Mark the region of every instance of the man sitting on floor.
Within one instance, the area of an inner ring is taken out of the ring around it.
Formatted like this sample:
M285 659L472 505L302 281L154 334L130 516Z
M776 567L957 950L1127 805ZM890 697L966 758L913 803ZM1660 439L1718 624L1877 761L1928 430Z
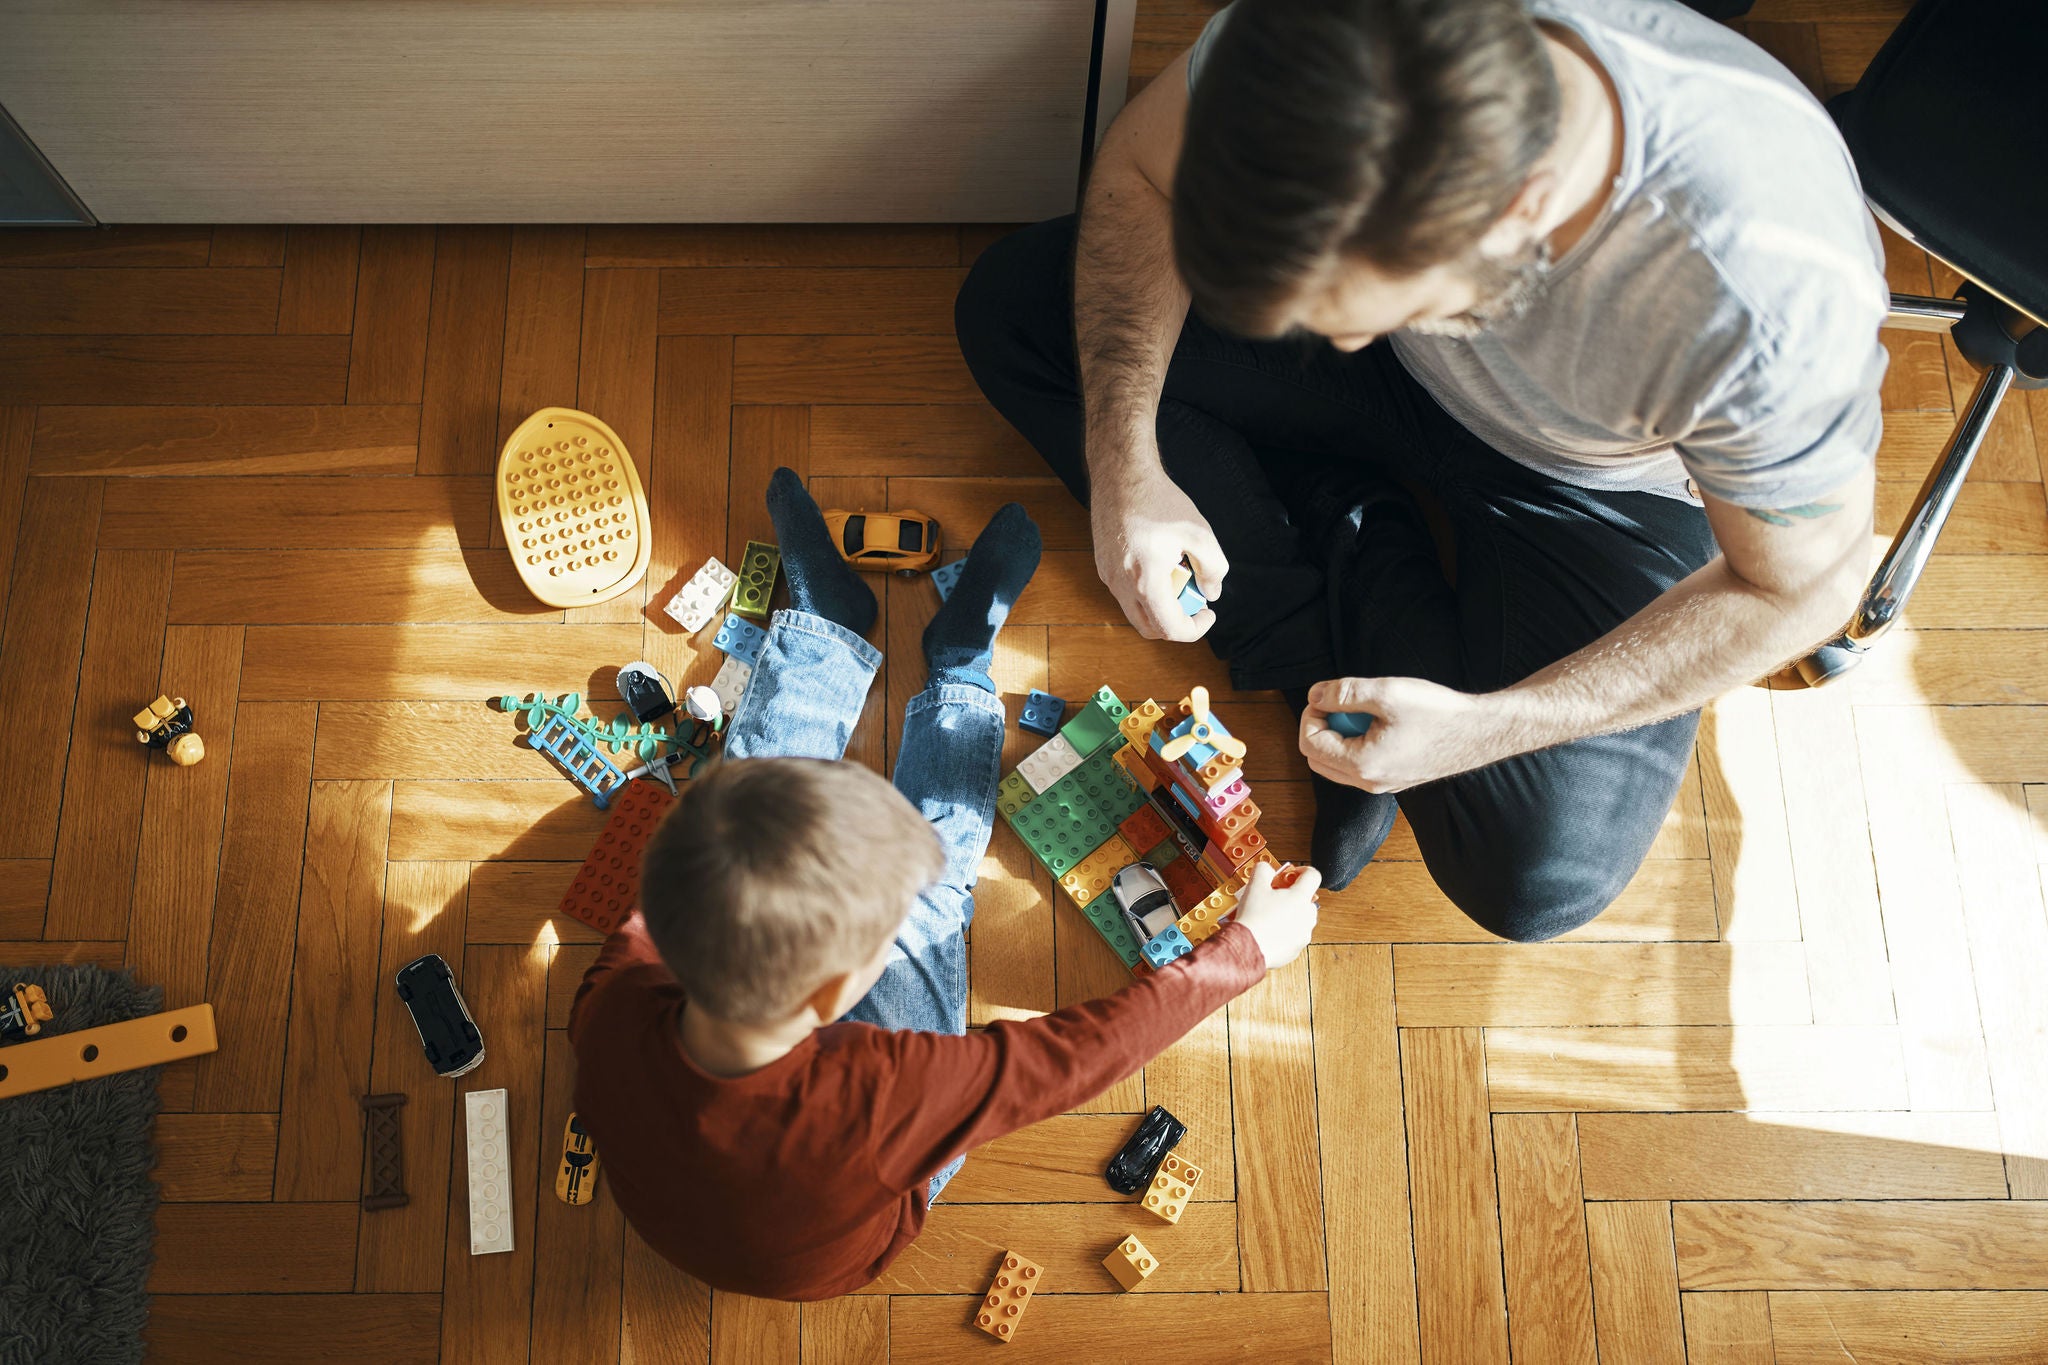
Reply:
M1141 634L1210 641L1240 688L1280 688L1297 710L1317 797L1314 860L1341 888L1372 858L1400 807L1440 888L1481 926L1511 939L1546 939L1590 920L1630 881L1676 795L1703 703L1800 655L1849 617L1867 569L1886 304L1880 244L1847 153L1824 111L1789 73L1743 37L1663 0L1276 0L1238 0L1117 118L1096 161L1080 215L1017 232L980 256L957 302L959 342L984 392L1092 511L1098 571ZM1188 617L1169 578L1184 556L1213 608ZM1374 717L1365 737L1345 739L1326 722L1338 710Z

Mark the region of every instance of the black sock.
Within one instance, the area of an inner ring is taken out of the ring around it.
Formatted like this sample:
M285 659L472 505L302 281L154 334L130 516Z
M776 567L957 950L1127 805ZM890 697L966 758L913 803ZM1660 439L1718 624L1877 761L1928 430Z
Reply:
M772 475L766 501L777 532L782 571L788 580L792 608L824 618L865 637L875 624L878 608L874 593L841 556L814 501L794 471L782 466Z
M1374 793L1333 782L1312 772L1311 784L1315 805L1310 861L1322 875L1324 888L1342 890L1368 865L1390 832L1399 809L1392 794ZM1282 694L1298 717L1306 707L1307 688L1288 689Z
M958 581L922 635L923 650L933 681L982 682L993 661L993 646L997 633L1039 563L1042 544L1039 530L1019 503L1002 506L974 542Z

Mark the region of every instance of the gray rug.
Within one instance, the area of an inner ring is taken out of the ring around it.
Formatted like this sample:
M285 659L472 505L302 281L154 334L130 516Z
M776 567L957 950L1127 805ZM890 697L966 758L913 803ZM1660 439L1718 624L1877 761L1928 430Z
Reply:
M0 1365L99 1365L141 1361L158 1187L148 1174L153 1158L148 1134L158 1106L156 1067L0 1101ZM0 970L0 989L19 981L41 985L55 1013L40 1037L154 1013L161 1005L161 990L139 986L130 976L95 966L57 966Z

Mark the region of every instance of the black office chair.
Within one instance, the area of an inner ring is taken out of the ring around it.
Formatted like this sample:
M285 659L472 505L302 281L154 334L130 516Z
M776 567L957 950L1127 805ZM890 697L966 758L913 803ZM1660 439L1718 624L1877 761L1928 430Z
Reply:
M2048 0L1919 0L1875 57L1858 86L1829 104L1860 172L1867 200L1880 219L1966 278L1954 299L1893 294L1889 326L1949 333L1964 358L1982 371L1974 392L1846 628L1790 670L1808 686L1820 686L1846 673L1897 620L1932 551L2001 402L2011 390L2048 387Z

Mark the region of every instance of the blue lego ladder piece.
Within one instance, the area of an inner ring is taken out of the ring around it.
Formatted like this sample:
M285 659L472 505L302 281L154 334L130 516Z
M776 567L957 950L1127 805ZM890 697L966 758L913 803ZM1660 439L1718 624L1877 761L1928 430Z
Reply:
M607 809L612 793L627 782L623 773L600 753L577 728L559 715L550 715L540 729L529 732L529 743L557 761L576 784L590 793L599 809Z

